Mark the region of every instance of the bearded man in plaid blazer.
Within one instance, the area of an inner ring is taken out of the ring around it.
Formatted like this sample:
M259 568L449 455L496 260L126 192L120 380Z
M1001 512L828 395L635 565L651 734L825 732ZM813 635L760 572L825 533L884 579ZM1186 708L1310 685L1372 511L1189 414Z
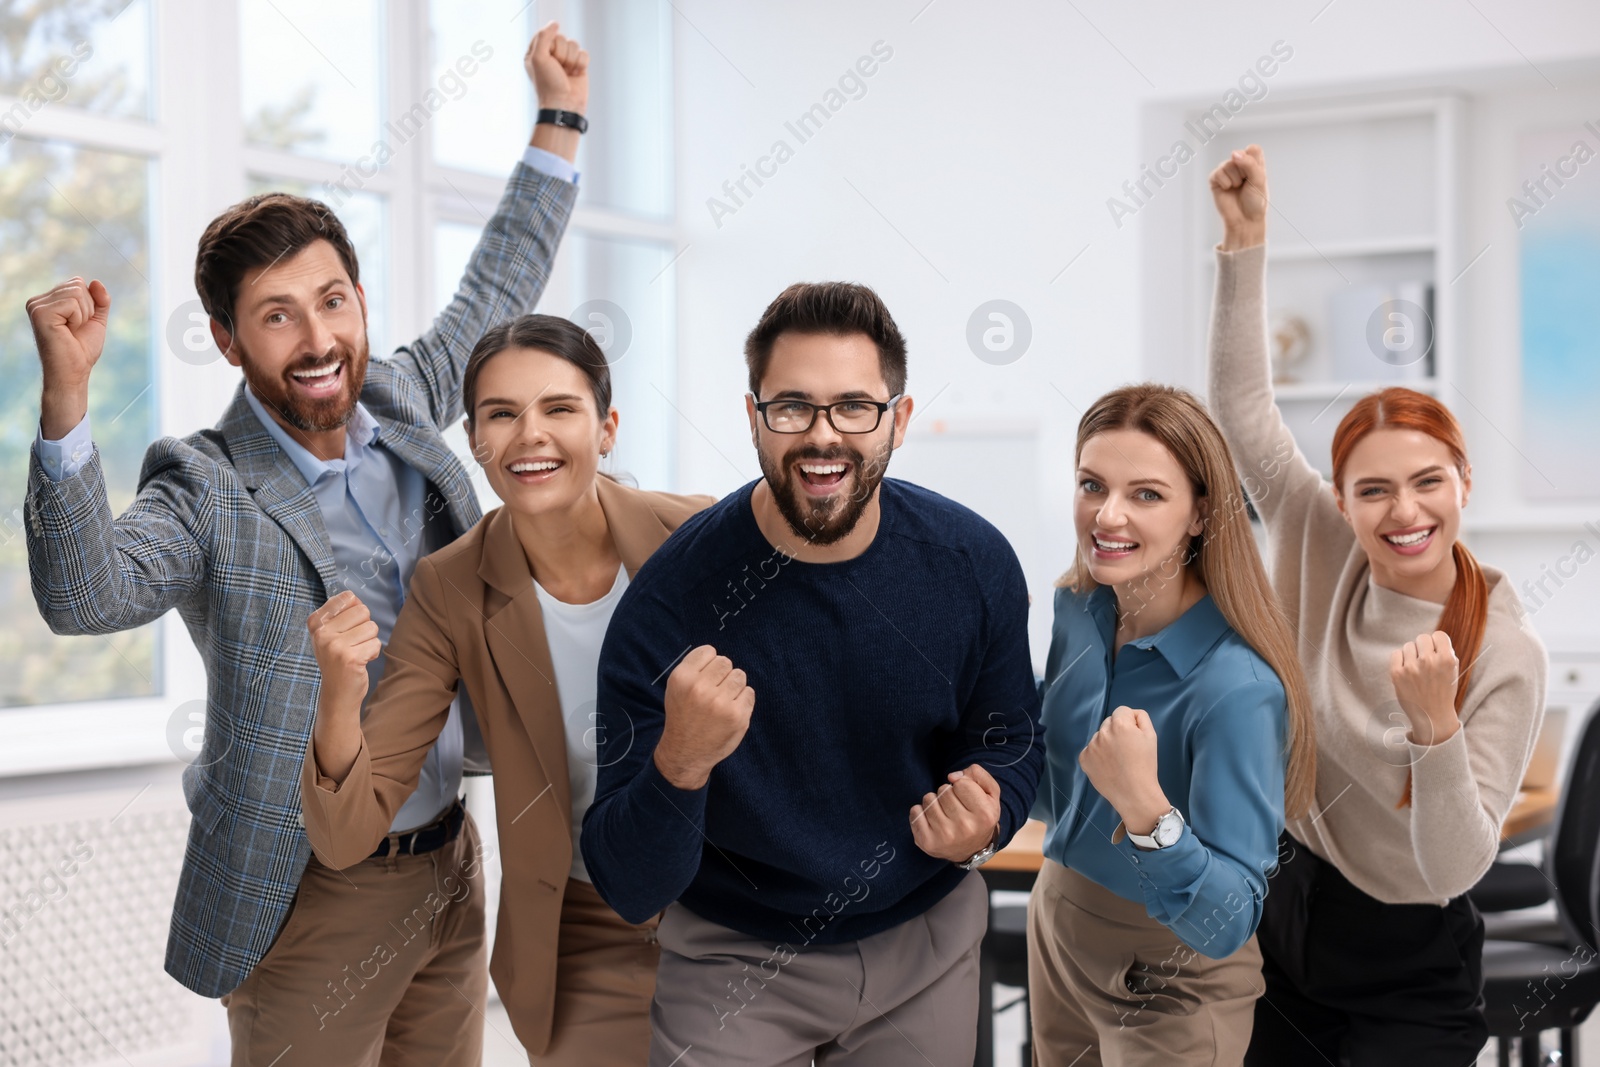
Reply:
M475 492L440 431L462 415L459 378L473 344L491 325L534 309L576 197L574 160L587 94L587 55L552 24L539 31L523 60L541 103L540 123L468 265L460 289L427 333L386 360L368 360L365 298L349 236L325 204L279 193L250 198L218 216L201 239L195 281L219 347L245 379L217 428L152 444L145 458L135 502L113 518L87 415L88 375L104 344L111 297L102 284L75 278L28 302L44 373L42 410L25 505L32 589L45 620L57 634L102 634L140 626L177 608L207 666L207 728L200 757L184 773L184 789L193 818L167 946L166 970L184 985L227 1005L235 1064L480 1063L486 979L480 845L458 798L466 742L475 734L469 708L458 708L428 759L428 771L372 859L340 873L312 861L300 811L300 771L314 719L320 677L305 619L332 594L348 587L384 604L373 637L386 640L416 560L465 532L481 518Z

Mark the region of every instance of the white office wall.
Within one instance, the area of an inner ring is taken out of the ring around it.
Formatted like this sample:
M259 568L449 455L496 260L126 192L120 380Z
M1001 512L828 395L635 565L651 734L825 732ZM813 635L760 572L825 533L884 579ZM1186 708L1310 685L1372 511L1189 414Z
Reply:
M1092 0L1064 3L734 3L678 0L676 22L678 102L678 210L686 249L679 260L680 487L722 492L758 474L743 415L742 339L770 298L795 279L854 279L876 286L909 338L912 393L927 409L890 473L952 476L940 489L976 500L1021 549L1034 595L1033 656L1041 665L1048 635L1048 581L1068 560L1071 439L1080 406L1114 384L1139 377L1139 217L1115 226L1105 204L1139 168L1139 107L1145 100L1224 91L1278 40L1294 50L1268 82L1274 94L1363 81L1427 81L1430 74L1600 55L1600 8L1588 3L1332 1L1123 4ZM1033 330L1028 352L1008 366L982 362L968 347L965 328L973 310L990 299L1007 299L1024 309ZM894 53L804 144L786 126L837 86L839 77L880 40ZM794 154L737 206L723 189L781 139ZM1014 470L991 470L992 440L1019 435L1003 423L1033 428L1034 456L1018 454ZM1499 534L1485 556L1508 554L1515 570L1537 569L1542 543L1524 551ZM1564 597L1539 618L1581 627L1579 597ZM912 457L940 419L951 435L920 464ZM1488 294L1514 311L1514 289ZM736 209L713 219L711 196ZM962 433L979 442L968 454L957 446ZM978 480L1003 480L1010 494ZM1157 195L1185 195L1170 184Z

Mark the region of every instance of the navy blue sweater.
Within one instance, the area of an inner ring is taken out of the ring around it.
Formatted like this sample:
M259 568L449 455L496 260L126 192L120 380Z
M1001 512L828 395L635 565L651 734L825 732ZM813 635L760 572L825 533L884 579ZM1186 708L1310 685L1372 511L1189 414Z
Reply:
M1027 641L1028 594L1016 555L994 526L955 502L908 483L886 478L880 488L881 522L873 543L857 558L827 565L795 561L773 547L759 530L751 506L752 482L684 523L639 571L616 609L602 649L598 683L598 784L580 839L585 863L599 893L628 921L641 922L676 899L701 917L752 937L797 946L843 942L876 934L926 911L957 884L965 872L918 849L911 835L908 810L951 772L980 762L1001 785L1001 843L1026 821L1042 766L1039 706ZM659 774L652 757L663 726L666 677L684 653L708 643L746 673L757 698L747 735L699 791L679 790Z

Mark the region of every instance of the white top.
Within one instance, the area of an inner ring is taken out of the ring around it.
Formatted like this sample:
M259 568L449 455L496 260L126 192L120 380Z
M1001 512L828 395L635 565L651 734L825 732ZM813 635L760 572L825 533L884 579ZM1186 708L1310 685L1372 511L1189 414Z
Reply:
M571 829L573 853L570 877L589 883L590 879L579 846L583 818L595 795L597 772L596 700L598 663L602 643L613 613L628 584L626 568L620 566L611 590L599 600L586 604L569 604L557 599L535 581L565 729L571 800Z

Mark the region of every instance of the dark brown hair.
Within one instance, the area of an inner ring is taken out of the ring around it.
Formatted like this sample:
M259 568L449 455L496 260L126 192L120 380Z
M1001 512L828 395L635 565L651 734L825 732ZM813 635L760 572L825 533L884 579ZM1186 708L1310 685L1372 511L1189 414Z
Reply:
M199 240L195 270L195 286L205 311L232 332L234 308L240 282L247 273L293 255L317 240L327 240L337 253L353 284L360 282L357 257L344 226L329 206L319 201L284 193L270 193L250 197L225 210L209 224Z
M749 373L749 391L760 398L760 386L776 339L783 333L846 335L865 334L878 349L882 374L891 396L903 394L906 381L906 343L884 303L871 288L852 282L792 283L770 303L745 342L745 358Z
M462 396L466 420L471 422L474 415L477 379L488 359L510 348L529 348L549 353L577 366L588 380L597 408L598 417L604 419L611 406L612 385L605 353L589 333L568 319L544 314L526 314L491 327L479 340L473 349L464 368L462 380Z

